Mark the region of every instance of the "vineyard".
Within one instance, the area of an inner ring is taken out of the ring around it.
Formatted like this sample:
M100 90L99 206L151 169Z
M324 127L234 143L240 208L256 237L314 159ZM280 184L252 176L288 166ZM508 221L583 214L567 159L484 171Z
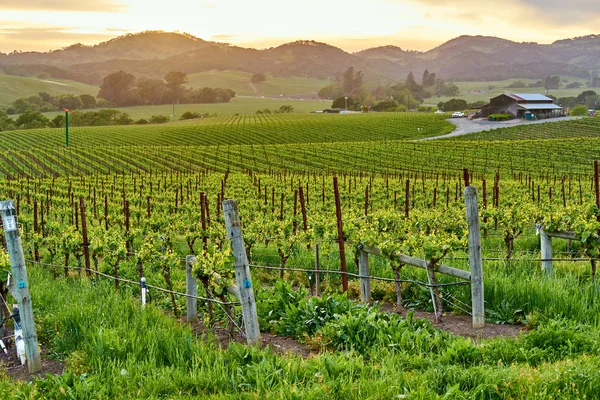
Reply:
M147 127L73 128L68 150L61 130L2 132L0 162L2 197L14 200L30 276L38 336L46 357L62 361L66 369L62 375L35 379L32 385L1 378L0 389L3 398L361 398L594 398L600 385L600 306L596 276L599 234L598 185L593 163L599 147L592 135L598 124L592 119L540 125L471 135L457 139L416 142L411 140L450 132L452 127L438 116L417 114L375 114L367 115L249 115ZM410 309L433 312L442 320L472 313L470 284L440 273L442 265L469 273L468 225L465 216L464 190L468 183L477 188L482 239L485 315L488 324L516 324L528 329L516 338L467 339L436 329L436 324L415 318ZM230 287L233 281L232 254L221 203L228 198L237 200L261 332L269 338L284 336L302 345L307 354L279 354L274 346L259 348L236 343L221 347L215 337L227 332L245 342L240 306ZM192 273L198 279L198 323L179 323L186 310L186 257L195 254ZM544 267L536 225L549 232L570 232L571 240L554 240L553 272ZM360 248L379 248L379 257L370 256L371 297L375 304L361 304ZM398 261L400 256L424 260L428 267L419 270ZM140 308L140 278L150 287L148 306ZM0 288L4 299L8 295L4 274Z

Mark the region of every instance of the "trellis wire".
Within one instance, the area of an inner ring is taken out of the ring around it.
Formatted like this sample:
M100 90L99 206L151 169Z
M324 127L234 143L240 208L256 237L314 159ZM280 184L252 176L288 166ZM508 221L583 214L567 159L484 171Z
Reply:
M134 285L141 286L141 283L123 278L114 278L116 277L91 269L81 267L61 266L59 265L37 262L33 260L25 260L29 263L47 266L51 266L59 268L66 268L71 270L86 271L114 280ZM222 305L240 305L240 302L223 302L214 299L197 296L192 295L180 292L174 291L157 286L146 284L146 287L154 289L163 292L185 297L193 298L207 302L216 303Z
M366 276L349 272L345 272L334 270L321 269L317 270L313 269L289 268L282 268L286 271L305 272L331 274L345 275L357 278L367 278L381 281L405 283L411 283L426 287L436 287L461 286L470 285L470 282L464 282L442 283L434 285L424 282L413 280L388 278L372 276ZM255 268L281 271L282 267L270 266L264 266L251 264L248 266Z

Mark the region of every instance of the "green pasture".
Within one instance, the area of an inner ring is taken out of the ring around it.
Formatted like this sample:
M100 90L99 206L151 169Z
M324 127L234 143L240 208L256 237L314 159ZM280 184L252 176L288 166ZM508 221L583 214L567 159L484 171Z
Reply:
M536 88L529 88L525 87L519 88L509 88L508 86L517 81L521 81L527 84L536 82L539 79L526 79L514 78L512 79L493 81L488 81L468 82L460 81L454 82L460 89L461 95L457 98L461 98L470 103L478 101L488 101L492 98L504 93L530 93L545 94L545 89L540 87ZM584 79L575 77L563 77L567 79L567 83L563 83L559 89L550 89L547 94L558 97L575 97L586 90L595 90L586 87L586 82ZM436 96L425 100L426 104L436 105L441 101L446 102L453 97L438 97ZM585 86L575 89L567 89L563 88L568 84L574 82L580 82Z
M267 108L272 111L277 110L284 105L291 105L294 109L294 113L308 113L317 110L322 110L331 107L331 101L290 99L275 99L255 97L235 97L228 103L198 104L184 104L147 106L119 107L119 111L128 113L133 120L148 119L154 115L161 115L173 118L173 110L175 110L175 120L178 120L182 114L188 111L202 114L206 113L219 115L252 114L259 110L263 110ZM50 119L57 115L63 113L57 112L44 113ZM93 111L98 111L98 109L93 110L83 110L80 112Z
M67 94L87 94L95 96L98 95L99 87L69 80L50 78L46 80L39 79L35 77L24 77L4 74L0 72L0 108L5 108L17 99L30 96L36 95L41 92L45 92L53 96Z
M209 71L205 72L195 73L188 76L189 81L188 86L196 88L211 87L228 88L234 90L237 94L242 96L289 97L309 99L318 99L317 92L322 88L330 83L329 81L320 79L305 77L285 77L267 76L265 82L255 84L251 84L250 80L252 76L251 73L236 71Z

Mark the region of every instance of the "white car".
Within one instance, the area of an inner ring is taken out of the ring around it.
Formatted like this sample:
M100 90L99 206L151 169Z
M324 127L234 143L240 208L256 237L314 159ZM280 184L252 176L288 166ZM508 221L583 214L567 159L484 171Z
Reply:
M451 117L454 118L461 118L465 116L465 114L461 112L457 112L459 111L455 112L454 112Z

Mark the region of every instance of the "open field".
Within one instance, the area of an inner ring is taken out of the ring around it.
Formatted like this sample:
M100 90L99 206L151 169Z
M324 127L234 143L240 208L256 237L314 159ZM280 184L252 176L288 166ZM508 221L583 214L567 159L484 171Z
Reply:
M205 72L190 74L188 86L196 88L209 87L229 88L235 91L237 95L247 96L284 97L295 97L306 96L305 100L317 98L316 93L322 88L330 83L329 81L314 78L292 77L283 77L267 76L267 81L257 84L250 84L251 73L235 71L210 71Z
M439 115L416 113L374 113L346 115L251 114L147 126L72 127L70 148L63 148L63 130L12 131L0 133L0 198L15 199L30 280L38 336L45 359L54 359L56 376L42 376L25 383L11 379L23 369L0 370L0 396L4 399L45 398L155 399L161 398L260 399L474 399L594 398L600 385L600 306L595 266L598 232L593 161L598 156L600 121L594 118L514 128L426 142L415 139L448 133L453 127ZM221 202L236 198L252 281L243 282L243 290L253 288L263 346L246 347L240 307L227 288L233 281L231 253ZM486 330L471 329L471 282L442 274L442 265L466 272L470 270L464 188L467 177L478 192ZM551 230L573 232L572 241L554 239L553 272L543 270L536 222ZM198 280L198 321L186 323L186 268L182 260L191 253L198 257L192 273ZM382 256L369 256L369 273L359 270L359 244L380 248ZM139 281L142 275L151 286L149 303L141 309ZM369 275L373 305L359 303L363 282ZM421 259L428 267L419 270L399 261L399 254ZM437 310L445 324L437 325L415 317L411 309L431 318ZM347 293L343 293L342 259L350 273ZM85 245L90 253L90 273L83 272ZM320 296L315 295L315 262L319 266ZM338 233L336 203L340 205L343 233ZM439 328L467 321L454 333ZM90 242L83 243L83 210ZM346 245L345 259L340 254L340 243Z
M293 113L308 113L312 111L330 108L331 101L288 99L275 99L251 97L235 97L228 103L202 104L175 104L175 118L177 119L186 111L194 112L202 114L207 113L222 116L240 114L253 114L259 110L263 110L267 108L272 111L277 110L284 105L291 105L294 109ZM148 106L120 107L119 110L127 113L135 120L144 118L147 119L154 115L173 116L173 105L158 105L156 106ZM50 119L61 113L57 112L43 113ZM82 112L89 111L98 111L96 110L82 110Z
M478 101L484 101L489 102L490 99L504 93L534 93L545 94L545 88L509 88L508 86L517 81L521 81L527 84L538 81L533 79L508 79L510 80L494 81L468 82L453 82L459 87L461 94L458 98L462 98L468 103L472 103ZM586 83L583 79L574 77L567 77L568 83L579 82L583 83L583 87L576 89L565 89L566 84L564 82L562 87L558 89L550 89L547 94L558 97L575 97L586 90L597 90L593 88L590 89L586 87ZM425 100L425 104L437 105L441 101L447 102L452 97L437 97L437 96Z
M74 94L78 95L82 94L97 95L99 88L95 86L73 81L51 78L47 81L32 77L22 77L0 73L0 108L5 108L19 98L36 95L40 92L45 92L51 95Z

